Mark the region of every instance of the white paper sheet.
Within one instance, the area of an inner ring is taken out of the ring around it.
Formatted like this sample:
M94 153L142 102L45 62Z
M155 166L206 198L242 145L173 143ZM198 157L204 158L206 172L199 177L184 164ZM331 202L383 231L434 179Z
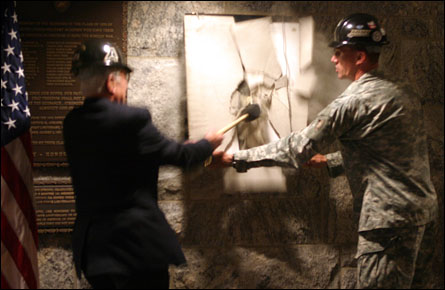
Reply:
M237 112L250 102L259 103L262 109L261 117L252 123L244 123L226 133L224 143L219 147L233 153L247 146L259 146L286 136L293 130L300 130L306 126L308 109L307 100L301 97L297 88L301 83L301 71L310 69L313 35L313 25L308 19L303 23L273 23L270 17L262 18L235 23L234 18L230 16L186 15L184 21L188 119L190 139L199 139L210 129L218 130L234 120ZM247 173L237 173L232 167L224 173L225 192L286 192L286 181L281 168L276 167L250 169ZM243 79L248 86L247 92L251 95L245 95L246 89L237 89ZM302 32L300 27L304 27L308 31ZM302 47L302 36L306 44ZM301 68L303 62L305 67Z

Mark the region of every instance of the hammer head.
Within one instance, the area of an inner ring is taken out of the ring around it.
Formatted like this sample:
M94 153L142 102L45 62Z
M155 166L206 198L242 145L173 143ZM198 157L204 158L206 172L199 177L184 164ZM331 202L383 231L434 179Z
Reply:
M252 121L258 118L259 117L261 112L260 107L258 104L250 104L247 106L242 110L240 115L249 114L249 115L246 119L246 121Z

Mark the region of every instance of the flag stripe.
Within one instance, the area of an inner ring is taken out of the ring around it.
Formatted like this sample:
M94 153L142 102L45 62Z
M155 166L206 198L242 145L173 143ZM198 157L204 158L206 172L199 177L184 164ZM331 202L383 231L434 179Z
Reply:
M22 245L18 239L10 225L6 216L1 212L1 239L4 243L5 247L15 262L18 269L26 283L28 288L35 289L37 288L37 281L33 270L31 265L31 261L25 251ZM2 267L3 270L3 264Z
M34 272L38 272L37 265L37 246L35 242L31 232L27 221L15 200L9 188L3 178L1 178L1 185L2 189L1 193L2 213L7 216L11 227L20 241L24 248L26 252L32 261L32 265Z
M1 175L11 190L17 203L25 216L27 220L33 235L35 241L38 241L36 219L34 210L29 210L34 208L33 206L33 202L28 192L27 187L21 178L19 173L4 146L1 149ZM2 189L3 192L3 186Z
M32 171L32 154L30 130L30 111L28 105L19 30L18 19L13 1L1 1L2 17L1 56L1 124L1 225L2 259L1 263L2 285L13 289L26 288L39 288L39 276L37 256L38 241Z
M9 284L3 274L2 272L1 277L1 289L11 289L11 286L10 288ZM3 254L3 251L2 252ZM3 259L3 256L2 257Z
M3 243L1 244L2 254L2 265L7 265L7 267L2 267L2 278L6 284L4 288L2 284L3 289L11 289L13 288L9 285L15 285L16 288L23 288L21 289L27 288L27 285L21 274L17 268L17 267L14 261L5 247Z
M26 140L26 138L21 139L22 135L20 138L16 138L4 147L8 153L11 160L17 171L20 175L21 179L26 187L30 197L32 203L33 201L34 192L33 185L32 172L32 168L31 163L29 159L29 153L26 149L22 140ZM28 135L29 133L25 134Z

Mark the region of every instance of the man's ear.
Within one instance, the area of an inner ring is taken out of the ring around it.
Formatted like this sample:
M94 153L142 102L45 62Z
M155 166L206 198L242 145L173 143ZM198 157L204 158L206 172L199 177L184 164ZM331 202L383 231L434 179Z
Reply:
M113 95L114 95L116 84L116 78L114 74L109 74L107 78L106 85L106 87L109 93Z
M367 59L367 55L366 52L362 51L357 51L356 58L356 65L360 65L364 63Z

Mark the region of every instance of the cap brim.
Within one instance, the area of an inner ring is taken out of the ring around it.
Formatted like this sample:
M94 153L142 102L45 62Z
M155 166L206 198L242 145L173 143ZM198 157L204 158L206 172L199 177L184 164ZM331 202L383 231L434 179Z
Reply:
M332 47L337 47L341 45L341 43L337 41L333 41L327 46Z
M125 64L121 64L115 63L117 64L113 64L107 67L118 69L123 70L124 70L128 73L131 73L133 70Z
M124 69L128 72L126 73L131 73L133 71L130 67L126 66L124 66Z

